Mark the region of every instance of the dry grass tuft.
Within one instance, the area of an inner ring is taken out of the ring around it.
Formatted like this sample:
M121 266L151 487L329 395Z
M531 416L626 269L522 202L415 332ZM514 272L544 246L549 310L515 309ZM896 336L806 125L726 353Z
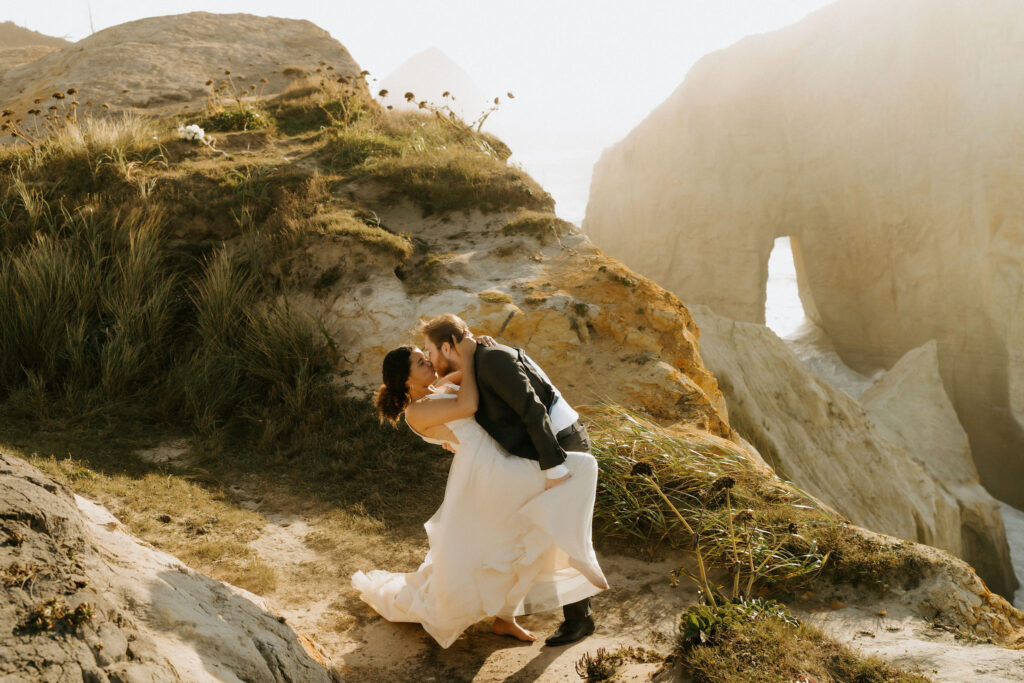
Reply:
M533 237L545 243L549 238L557 238L576 230L572 224L557 217L553 213L520 209L515 216L505 223L502 229L504 235L524 235Z
M666 546L694 550L701 574L692 576L711 605L724 599L752 596L758 587L779 591L790 590L824 576L834 582L883 589L892 583L911 585L923 575L915 556L896 547L867 540L800 490L753 465L744 452L721 441L713 441L667 429L637 414L617 406L605 406L592 411L594 453L601 469L594 520L605 537L622 539L649 553ZM718 572L728 578L725 586L713 582Z
M379 226L362 220L351 210L341 210L317 216L311 221L315 229L322 234L348 236L373 249L380 250L401 260L408 258L413 252L414 248L410 239L404 236L395 234Z
M496 304L512 303L513 301L512 297L507 293L497 290L486 290L478 293L477 297L486 302Z
M457 147L445 149L433 149L413 154L374 160L364 171L364 175L381 181L419 205L425 215L440 214L458 210L465 211L476 209L486 213L522 207L538 210L553 210L554 202L550 195L520 169L509 166L503 161L477 151Z
M691 607L680 617L680 635L677 660L684 675L696 683L746 683L750 681L769 683L789 683L808 680L859 683L927 683L927 677L905 672L875 657L862 656L810 626L799 623L783 605L769 601L732 601L713 609L705 604Z

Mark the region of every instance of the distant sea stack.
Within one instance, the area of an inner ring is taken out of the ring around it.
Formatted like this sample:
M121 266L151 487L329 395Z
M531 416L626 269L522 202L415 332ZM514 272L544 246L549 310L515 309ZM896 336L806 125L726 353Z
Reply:
M439 106L447 104L458 116L471 121L477 117L486 106L485 97L465 70L438 48L432 47L409 58L383 80L380 87L388 93L379 99L383 105L401 109L418 109L418 102L425 101ZM406 92L412 92L415 97L409 102L405 97ZM450 94L449 98L442 97L446 92Z
M3 84L3 73L10 68L35 60L72 44L64 39L46 35L20 26L10 21L0 23L0 84Z
M60 38L46 35L30 29L22 27L10 21L0 22L0 49L42 46L61 48L71 44L70 41Z
M0 106L17 110L31 107L36 98L49 98L54 91L77 87L80 102L108 103L112 109L163 109L202 106L211 90L204 84L212 78L219 82L230 75L240 91L254 86L264 95L273 94L322 67L329 78L356 77L361 69L346 49L326 31L307 21L238 14L193 13L148 18L107 28L51 54L0 73Z
M699 60L676 91L621 142L605 152L595 168L584 228L599 246L690 302L707 304L717 313L742 321L764 322L768 257L776 237L791 235L801 297L810 318L826 330L845 362L862 372L892 365L908 351L936 339L942 379L969 438L983 483L999 498L1024 508L1024 179L1024 59L1024 4L1016 0L900 0L841 0L784 29L748 38Z

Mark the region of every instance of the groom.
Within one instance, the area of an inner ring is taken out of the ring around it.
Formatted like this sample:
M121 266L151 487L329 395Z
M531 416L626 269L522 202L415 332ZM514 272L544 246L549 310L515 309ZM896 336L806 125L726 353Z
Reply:
M567 450L590 452L590 442L585 428L578 420L578 415L561 396L543 371L522 350L501 345L479 346L473 358L479 396L479 406L475 416L478 423L507 451L517 456L538 461L546 477L546 490L561 483L572 476L565 464ZM452 314L442 314L421 324L420 330L424 336L424 349L435 370L442 376L461 369L458 354L452 353L452 347L469 332L466 322ZM564 622L545 642L550 646L563 645L577 641L593 633L595 627L589 597L563 606Z

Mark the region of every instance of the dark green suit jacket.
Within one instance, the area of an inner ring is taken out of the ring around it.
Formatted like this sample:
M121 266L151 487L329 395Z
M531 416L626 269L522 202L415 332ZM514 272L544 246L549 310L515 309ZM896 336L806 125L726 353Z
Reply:
M539 461L542 471L565 462L566 454L553 431L548 412L556 397L555 389L534 371L522 350L498 344L490 347L478 346L474 356L474 366L479 395L479 406L475 416L478 423L508 452L523 458Z

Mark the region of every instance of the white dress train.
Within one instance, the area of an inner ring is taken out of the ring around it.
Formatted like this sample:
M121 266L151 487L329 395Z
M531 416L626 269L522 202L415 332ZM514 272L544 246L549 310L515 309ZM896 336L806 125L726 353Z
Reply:
M545 491L545 476L537 462L508 454L472 417L446 423L458 440L441 506L425 524L430 550L416 572L358 571L352 577L352 585L375 611L389 621L418 622L444 649L450 646L467 627L490 616L507 617L550 610L591 596L609 587L592 548L592 523L598 468L594 457L585 452L568 452L566 463L572 475L567 481ZM454 394L433 394L428 398L440 400L454 398ZM444 442L421 435L426 441L439 444Z

